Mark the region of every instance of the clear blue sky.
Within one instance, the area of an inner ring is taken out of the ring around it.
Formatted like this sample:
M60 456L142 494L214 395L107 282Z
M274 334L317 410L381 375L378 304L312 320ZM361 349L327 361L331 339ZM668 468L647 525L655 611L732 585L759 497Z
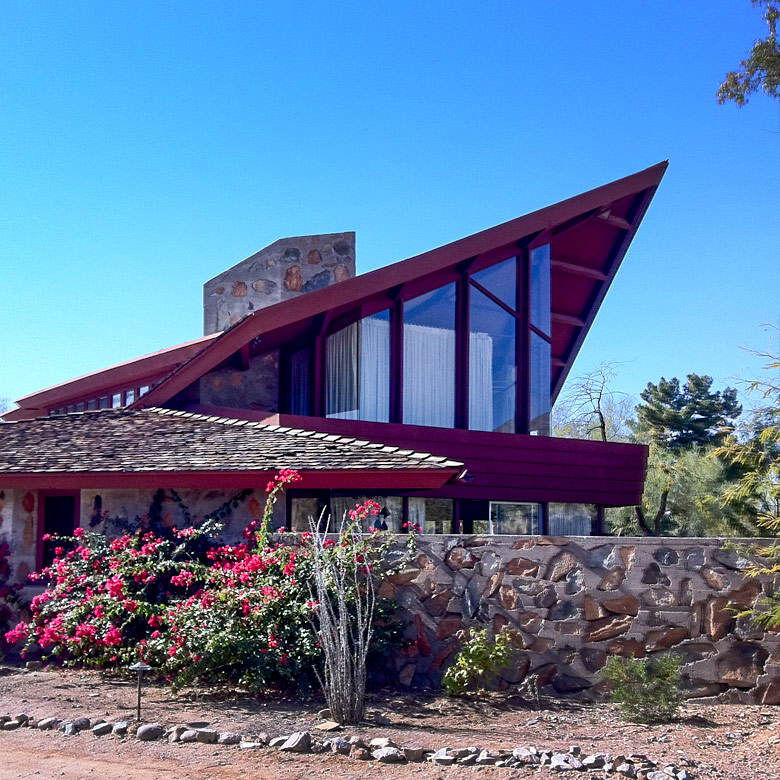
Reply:
M129 2L31 1L5 4L0 19L0 335L0 396L13 398L93 370L202 335L201 284L282 235L357 230L358 270L363 272L423 251L668 159L671 166L576 363L574 375L607 360L624 362L617 387L635 395L651 380L694 372L712 374L720 384L758 372L759 363L740 348L767 349L769 334L761 325L780 318L780 105L758 95L743 109L716 105L716 87L766 29L748 0L548 2L395 2L391 3Z

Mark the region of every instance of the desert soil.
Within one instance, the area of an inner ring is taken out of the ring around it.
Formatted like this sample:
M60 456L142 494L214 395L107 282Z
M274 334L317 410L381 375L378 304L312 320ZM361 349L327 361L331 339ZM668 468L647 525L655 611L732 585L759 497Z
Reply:
M431 748L476 746L494 750L525 746L565 751L574 744L584 752L643 753L663 766L668 763L684 766L701 780L778 780L780 776L780 707L689 703L676 723L654 727L622 722L613 706L542 701L540 710L535 702L497 694L478 702L452 700L431 694L400 695L396 692L379 692L370 697L367 723L341 732L339 736L390 737L400 745ZM204 780L250 776L256 780L295 780L317 776L363 780L374 778L461 780L479 775L487 780L533 776L543 779L554 775L545 769L436 767L429 764L383 765L336 755L288 755L273 750L245 751L235 747L199 744L140 743L111 736L97 738L88 733L66 738L61 732L24 729L0 733L0 778L62 778L69 780L116 777L131 780ZM314 728L322 701L303 702L281 696L262 698L236 694L206 695L173 695L163 686L149 686L144 689L143 721L169 725L190 724L250 736L265 732L274 736ZM134 682L103 678L95 673L31 672L6 668L0 670L0 715L26 714L35 719L47 717L104 719L110 722L134 719L136 694ZM594 778L598 772L579 775Z

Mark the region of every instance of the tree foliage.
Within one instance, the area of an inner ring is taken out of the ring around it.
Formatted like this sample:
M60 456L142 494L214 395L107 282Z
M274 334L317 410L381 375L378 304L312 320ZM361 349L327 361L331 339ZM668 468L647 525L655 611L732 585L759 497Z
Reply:
M747 103L750 95L761 90L773 99L780 99L780 49L777 38L777 23L780 16L780 2L776 0L751 0L752 6L763 9L762 16L768 27L768 34L766 38L755 41L747 59L741 61L739 69L728 73L725 80L720 86L717 93L718 104L722 104L727 101L732 101L741 107Z
M712 377L691 373L683 386L675 376L670 381L662 377L658 384L649 383L640 396L644 402L636 407L637 419L634 429L639 441L653 442L669 452L679 452L697 446L701 447L719 443L742 411L737 399L737 390L727 387L722 391L712 392Z
M742 436L733 435L726 439L716 451L717 455L732 464L738 474L737 480L724 491L724 499L728 505L749 505L755 511L760 528L772 535L780 535L780 379L756 380L749 387L750 391L759 393L765 404L754 411L747 425L743 427ZM780 356L765 354L767 371L773 372L780 370Z

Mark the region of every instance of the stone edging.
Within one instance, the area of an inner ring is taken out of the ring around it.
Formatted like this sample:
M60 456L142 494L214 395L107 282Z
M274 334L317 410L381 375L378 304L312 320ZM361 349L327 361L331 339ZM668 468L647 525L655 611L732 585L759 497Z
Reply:
M615 755L608 753L584 754L578 746L571 746L566 753L526 746L510 750L493 751L476 747L456 748L443 747L435 751L416 746L400 746L388 737L374 738L367 742L356 736L319 739L307 731L273 737L265 733L250 737L236 733L182 725L167 727L157 723L134 724L127 721L112 723L100 720L92 723L86 716L67 721L54 717L35 720L24 714L14 716L0 716L0 731L12 731L23 727L41 730L58 730L68 737L90 732L95 738L112 735L124 740L131 738L146 742L166 739L170 743L196 743L235 746L245 750L264 749L277 749L282 752L305 754L335 753L357 760L371 760L387 764L418 763L427 761L437 766L479 766L547 768L556 771L578 770L584 773L595 771L641 780L693 780L694 776L688 768L672 765L659 768L658 763L643 754ZM337 723L320 723L320 729L337 730L341 728ZM694 762L684 759L680 763L692 767Z

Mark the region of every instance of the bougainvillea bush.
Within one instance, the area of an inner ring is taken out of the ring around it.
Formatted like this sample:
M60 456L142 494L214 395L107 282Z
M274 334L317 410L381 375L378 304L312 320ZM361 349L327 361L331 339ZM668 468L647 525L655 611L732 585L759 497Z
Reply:
M306 533L275 543L269 533L273 503L287 484L300 478L294 471L285 470L267 487L268 498L263 516L249 524L241 544L219 545L216 541L223 521L207 517L199 526L172 531L167 539L144 531L110 540L103 535L76 529L75 539L63 539L51 566L36 576L49 582L46 590L31 601L32 621L20 624L5 635L8 641L40 646L49 661L68 667L123 668L141 658L165 676L176 689L195 683L231 683L257 689L306 679L321 659L317 635L317 605L310 596L311 567L310 538ZM358 567L379 554L383 544L374 533L363 542L365 548L350 551ZM333 546L354 545L354 537L348 534L333 541Z

